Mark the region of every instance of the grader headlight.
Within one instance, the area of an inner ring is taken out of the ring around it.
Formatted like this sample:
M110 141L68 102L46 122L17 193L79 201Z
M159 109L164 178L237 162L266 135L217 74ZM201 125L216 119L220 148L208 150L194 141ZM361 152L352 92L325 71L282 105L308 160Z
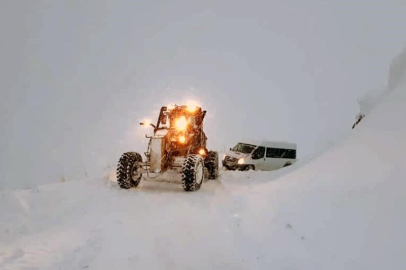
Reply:
M145 119L144 121L140 123L140 125L149 127L151 125L151 121L149 119Z
M197 106L195 105L189 105L188 104L187 109L189 112L193 113L197 110Z
M185 116L182 116L180 117L176 120L175 125L176 129L180 131L185 131L187 127L188 123Z
M178 140L179 142L183 144L184 143L186 142L186 137L184 136L180 136Z

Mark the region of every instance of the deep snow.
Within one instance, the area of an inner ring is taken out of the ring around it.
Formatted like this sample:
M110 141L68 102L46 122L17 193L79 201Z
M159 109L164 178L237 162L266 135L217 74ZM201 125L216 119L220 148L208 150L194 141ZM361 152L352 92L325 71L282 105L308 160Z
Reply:
M406 238L404 231L406 224L405 195L406 126L403 119L406 114L406 85L404 82L385 92L384 99L347 137L313 159L302 160L290 167L274 172L222 172L220 180L206 182L200 191L186 194L178 183L144 181L138 189L121 190L114 181L100 179L45 185L30 189L0 192L0 269L291 269L405 269Z
M146 149L145 131L138 128L138 121L147 118L155 121L161 106L175 102L179 104L189 99L196 100L208 111L205 127L211 149L225 150L241 138L286 140L298 143L300 159L341 137L351 124L358 108L355 100L369 89L384 88L387 69L392 57L405 45L406 6L399 0L377 1L284 1L274 0L232 1L141 1L89 0L51 1L47 0L27 1L2 0L0 4L0 158L0 189L28 188L58 182L63 178L67 181L99 178L102 167L114 165L122 152L132 149L142 151Z

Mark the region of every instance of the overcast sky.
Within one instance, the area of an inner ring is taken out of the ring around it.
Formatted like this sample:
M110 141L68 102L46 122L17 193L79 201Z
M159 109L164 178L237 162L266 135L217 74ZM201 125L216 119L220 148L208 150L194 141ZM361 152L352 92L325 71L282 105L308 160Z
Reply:
M2 0L0 4L0 187L29 186L41 183L57 182L62 177L73 179L98 176L105 165L114 166L122 152L131 150L143 153L147 146L143 135L152 131L139 128L138 123L143 118L155 119L161 106L171 103L179 104L187 100L197 100L208 112L205 125L210 147L219 150L231 147L242 138L287 140L298 143L298 153L301 158L336 140L348 132L358 111L357 99L368 91L383 88L386 84L388 68L391 60L405 45L406 1L360 1L270 1L116 1L111 0L67 1L22 1Z

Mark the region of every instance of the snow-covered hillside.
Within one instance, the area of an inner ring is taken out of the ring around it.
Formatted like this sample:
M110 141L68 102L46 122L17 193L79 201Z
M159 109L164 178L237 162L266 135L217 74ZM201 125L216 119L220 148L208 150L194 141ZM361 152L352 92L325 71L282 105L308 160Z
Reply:
M127 150L146 151L145 133L152 132L139 129L138 123L146 118L156 122L161 106L173 103L181 104L188 100L195 100L206 110L205 131L209 139L209 148L224 151L243 138L293 141L299 145L298 157L302 159L333 143L347 132L358 109L356 99L371 89L383 89L386 83L387 69L392 58L405 45L406 6L404 0L368 1L323 1L317 0L299 1L262 0L244 1L227 0L167 1L151 1L81 0L57 1L44 0L28 1L1 0L0 8L0 189L31 188L40 185L102 177L102 168L114 167L121 154Z
M105 179L71 182L40 186L30 189L0 192L0 269L372 269L406 269L406 238L404 231L406 224L405 195L406 126L403 119L406 114L406 84L404 80L405 69L395 68L401 75L396 85L387 91L382 102L377 105L347 138L312 160L301 161L290 167L276 172L222 172L220 181L206 182L200 191L186 194L178 183L143 182L138 189L120 190L116 183ZM397 58L405 64L405 58Z

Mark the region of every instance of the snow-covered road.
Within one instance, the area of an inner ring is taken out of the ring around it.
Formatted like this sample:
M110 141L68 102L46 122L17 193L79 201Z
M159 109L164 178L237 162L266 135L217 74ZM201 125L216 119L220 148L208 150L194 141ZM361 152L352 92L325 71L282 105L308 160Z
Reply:
M1 218L0 229L1 242L0 251L0 269L7 269L111 269L115 267L122 269L133 269L135 265L140 269L153 268L175 269L200 267L205 268L245 268L267 262L267 255L255 247L263 240L250 237L261 225L261 215L271 209L262 209L267 198L262 198L261 193L249 191L254 187L271 179L269 173L253 172L223 172L219 181L207 181L199 192L185 193L179 183L171 183L151 181L143 181L139 188L130 190L122 190L115 183L105 179L71 182L41 186L34 189L0 193L1 212L7 214ZM283 227L288 224L279 224Z
M275 172L222 172L220 180L206 182L198 192L184 193L180 184L161 182L143 182L139 188L128 190L119 189L115 182L107 179L95 179L91 181L75 181L41 186L23 190L0 191L0 270L31 269L310 269L406 269L406 236L404 232L406 225L405 191L406 187L406 128L404 119L406 115L406 72L404 78L398 77L396 89L387 93L384 100L343 140L311 159L300 161L292 166Z

